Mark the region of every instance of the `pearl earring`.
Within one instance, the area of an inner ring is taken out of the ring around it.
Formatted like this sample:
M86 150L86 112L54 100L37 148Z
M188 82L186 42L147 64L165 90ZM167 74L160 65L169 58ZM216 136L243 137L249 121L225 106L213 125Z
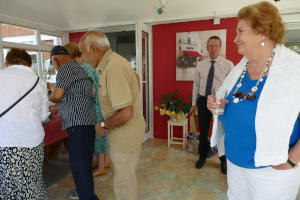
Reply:
M264 41L262 41L261 44L262 48L265 44Z

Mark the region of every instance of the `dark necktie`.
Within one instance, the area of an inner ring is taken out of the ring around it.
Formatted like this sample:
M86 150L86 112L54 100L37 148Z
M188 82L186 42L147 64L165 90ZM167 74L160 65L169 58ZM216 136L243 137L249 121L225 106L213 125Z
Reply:
M214 73L214 65L215 61L209 61L211 62L211 66L208 74L206 87L205 96L206 97L211 94L212 87L213 83Z

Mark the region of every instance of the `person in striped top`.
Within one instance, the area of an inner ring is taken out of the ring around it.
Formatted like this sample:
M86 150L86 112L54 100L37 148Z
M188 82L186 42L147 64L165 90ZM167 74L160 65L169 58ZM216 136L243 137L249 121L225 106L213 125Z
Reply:
M93 81L78 64L78 63L71 58L68 51L63 46L55 46L51 51L51 61L58 72L56 78L56 87L54 91L49 97L52 102L59 103L59 113L62 119L62 128L68 130L68 146L71 169L77 191L81 200L98 200L98 199L94 192L94 184L92 174L92 168L93 150L95 135L96 114L94 108Z
M111 50L109 42L105 34L95 31L88 31L80 40L79 47L84 59L91 67L95 67L99 74L100 87L99 88L99 98L102 110L104 121L96 124L96 132L101 136L108 134L111 160L113 171L113 184L115 196L117 200L136 200L140 199L138 189L136 171L139 161L141 148L145 133L146 124L143 115L139 92L138 80L136 74L128 61L124 58Z

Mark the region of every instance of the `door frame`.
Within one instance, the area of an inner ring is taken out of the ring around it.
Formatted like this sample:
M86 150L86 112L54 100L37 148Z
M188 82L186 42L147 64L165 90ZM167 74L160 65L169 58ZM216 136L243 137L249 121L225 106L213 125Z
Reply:
M153 116L153 85L153 56L152 54L153 50L152 43L153 45L152 38L152 26L146 24L140 21L136 21L136 63L138 75L142 78L142 33L144 32L148 33L148 46L147 50L148 54L148 75L149 79L148 81L149 97L148 101L149 107L149 125L148 123L149 130L145 133L144 142L150 138L153 138L153 134L154 126L153 121L154 123ZM141 79L141 83L140 84L141 88L140 97L142 105L143 107L143 89L142 84L147 83ZM145 118L146 122L147 124L147 120Z
M136 45L136 66L137 72L140 78L142 77L142 58L140 57L142 54L141 48L142 46L141 40L142 42L142 31L146 31L147 32L149 36L148 41L148 49L149 55L148 53L149 65L149 131L145 134L144 141L148 140L149 138L153 138L154 123L153 115L154 117L153 100L153 58L152 54L153 50L152 43L153 45L152 38L152 25L147 25L141 21L137 21L134 23L124 24L108 26L98 27L90 27L90 30L96 30L102 32L102 33L128 31L135 31ZM140 97L141 104L143 107L143 102L142 100L143 96L142 79L140 83L141 88Z

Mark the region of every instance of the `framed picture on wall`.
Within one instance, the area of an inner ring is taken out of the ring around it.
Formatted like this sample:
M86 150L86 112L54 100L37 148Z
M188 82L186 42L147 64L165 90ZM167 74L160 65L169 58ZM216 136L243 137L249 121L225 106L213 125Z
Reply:
M208 53L206 49L207 44L207 40L212 36L219 36L222 42L222 46L220 54L222 57L226 57L226 29L219 30L198 31L190 32L184 32L176 33L176 81L194 81L194 71L199 61L200 61L208 57Z

